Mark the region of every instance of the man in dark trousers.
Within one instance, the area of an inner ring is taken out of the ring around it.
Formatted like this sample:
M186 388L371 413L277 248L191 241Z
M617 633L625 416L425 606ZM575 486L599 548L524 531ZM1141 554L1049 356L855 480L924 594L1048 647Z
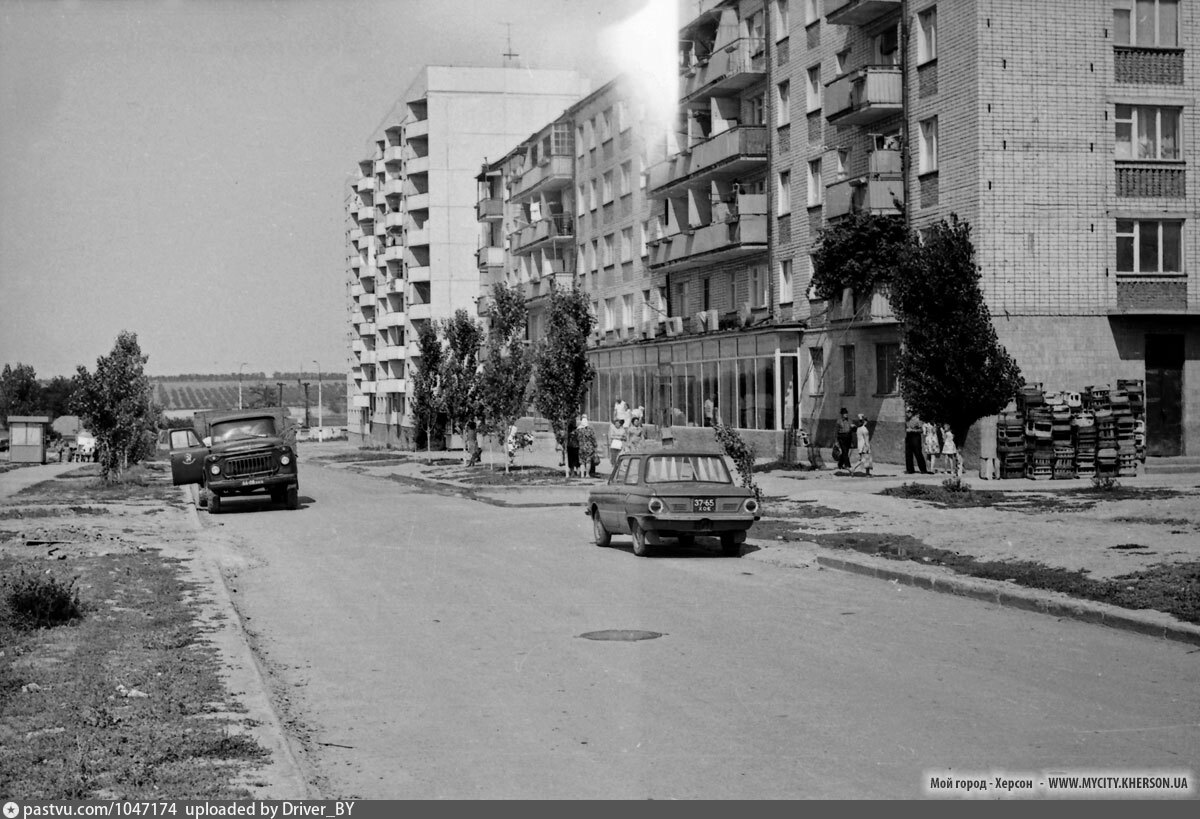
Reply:
M906 418L905 425L905 461L907 474L914 474L914 462L919 467L919 471L923 474L928 474L927 465L923 454L922 437L923 423L915 411L910 408L905 411Z
M849 452L854 448L855 426L849 416L847 408L843 407L840 411L840 415L836 426L837 441L840 451L837 461L837 469L850 469L851 465Z

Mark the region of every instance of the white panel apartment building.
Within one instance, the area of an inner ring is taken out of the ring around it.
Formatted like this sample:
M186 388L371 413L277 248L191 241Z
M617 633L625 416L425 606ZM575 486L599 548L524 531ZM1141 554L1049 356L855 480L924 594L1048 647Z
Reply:
M477 176L481 159L500 155L586 94L590 83L573 71L427 66L391 110L371 142L352 185L354 195L348 213L351 368L348 377L348 430L352 440L405 445L405 380L417 351L416 338L421 323L449 317L462 308L474 315L480 288L477 260Z

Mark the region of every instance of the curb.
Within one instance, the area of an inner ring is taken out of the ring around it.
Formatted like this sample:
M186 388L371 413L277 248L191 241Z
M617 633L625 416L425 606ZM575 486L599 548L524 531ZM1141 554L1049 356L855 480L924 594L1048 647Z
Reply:
M989 581L958 576L942 576L901 571L866 561L857 561L818 555L816 559L819 566L896 582L932 591L963 596L1002 606L1022 609L1191 644L1200 646L1200 626L1163 620L1171 617L1158 611L1146 615L1098 602L1078 599Z

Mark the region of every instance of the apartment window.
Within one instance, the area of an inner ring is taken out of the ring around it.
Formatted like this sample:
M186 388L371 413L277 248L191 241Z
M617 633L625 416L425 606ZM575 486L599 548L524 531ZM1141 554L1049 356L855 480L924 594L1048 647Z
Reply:
M615 234L609 234L603 238L603 252L602 263L605 268L614 265Z
M569 123L553 123L550 137L550 154L558 156L569 156L572 152L572 131Z
M823 202L823 190L821 160L817 159L808 162L808 180L807 207L815 207L820 206Z
M632 327L634 323L633 294L626 294L622 296L622 324L627 327Z
M591 244L591 253L590 251L591 266L593 271L599 271L600 253L600 249L599 240L593 240Z
M603 197L602 201L607 204L613 201L614 194L613 189L613 171L608 171L603 174L602 181L602 189Z
M704 277L701 282L702 287L701 292L701 310L707 312L710 308L711 293L710 288L711 281L709 277Z
M604 110L600 117L600 136L601 142L606 142L612 138L612 108Z
M1132 220L1116 220L1117 246L1116 270L1118 274L1135 275L1160 275L1179 274L1183 272L1182 257L1182 221Z
M809 392L813 395L820 395L824 393L824 350L820 347L809 347L809 354L810 365L809 376Z
M620 236L620 258L622 262L628 262L632 260L633 242L633 231L632 226L622 229Z
M621 196L632 193L632 183L631 183L633 172L632 160L623 163L620 167L619 186L618 195Z
M841 76L848 72L851 51L850 47L836 53L835 58L835 64L836 68L835 73L837 76Z
M659 314L659 319L667 315L668 299L668 289L666 285L662 285L657 287L655 306L658 310Z
M613 330L617 327L616 316L616 298L607 298L604 303L604 330Z
M899 343L878 343L876 347L876 393L882 395L893 394L897 391L898 379L898 367L900 348Z
M789 15L788 0L775 0L773 8L773 18L772 23L775 33L775 38L777 41L785 38L789 36Z
M1179 0L1115 0L1113 8L1114 22L1114 40L1116 44L1165 47L1178 47Z
M778 84L776 88L776 126L781 127L790 123L790 81L785 81Z
M627 102L623 100L618 100L615 107L615 115L618 132L623 132L627 130L631 127L631 123L628 114Z
M648 256L648 249L649 221L642 221L639 227L639 233L638 256L643 257Z
M777 206L778 215L784 215L790 213L791 207L791 176L790 171L780 171L778 175Z
M849 174L849 151L845 149L839 149L836 153L836 181L842 181L848 178Z
M598 205L598 182L593 178L589 183L589 210L595 210Z
M779 260L779 285L780 303L785 304L792 303L794 299L793 280L793 263L791 259Z
M1156 160L1180 160L1180 135L1181 109L1151 106L1117 105L1116 106L1116 159Z
M585 151L585 131L584 126L582 123L576 126L576 155L582 157Z
M807 82L806 86L807 94L807 111L812 112L818 110L822 107L822 88L820 72L820 65L807 68Z
M580 184L577 189L577 196L576 211L577 215L583 215L586 211L586 207L587 201L585 196L586 190L584 185Z
M745 32L749 42L749 47L751 54L757 54L762 52L765 47L765 18L763 12L760 10L748 15L745 19L746 27Z
M892 26L878 33L873 39L874 55L874 61L876 65L886 66L891 65L899 65L900 59L898 26Z
M937 25L936 6L918 14L918 50L918 65L936 59L937 54L936 47L936 31Z
M760 94L750 98L745 101L744 117L745 124L751 126L756 126L765 124L765 102L764 95Z
M750 269L751 306L755 308L767 307L769 303L769 282L766 266L756 265Z
M842 387L842 395L856 395L856 360L855 351L856 349L854 345L845 345L841 346L843 376Z
M938 157L937 153L938 127L937 116L919 122L919 165L918 172L922 174L938 171Z
M587 127L588 148L593 150L596 146L596 136L597 128L595 118L591 118L585 123Z
M804 7L804 17L806 26L810 25L818 21L821 15L821 0L802 0Z

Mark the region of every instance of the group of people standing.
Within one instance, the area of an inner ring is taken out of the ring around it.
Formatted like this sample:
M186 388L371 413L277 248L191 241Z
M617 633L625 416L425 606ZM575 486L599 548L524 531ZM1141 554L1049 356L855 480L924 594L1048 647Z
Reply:
M905 414L905 465L907 474L929 474L945 471L957 477L962 476L962 462L949 424L939 425L921 420L914 410L908 409ZM861 468L867 477L873 475L873 460L870 443L871 438L866 416L860 413L853 421L844 406L840 411L836 429L837 442L835 448L838 469L847 469L852 476ZM852 465L850 461L850 450L857 450L859 460ZM944 466L939 470L939 459L944 459Z

